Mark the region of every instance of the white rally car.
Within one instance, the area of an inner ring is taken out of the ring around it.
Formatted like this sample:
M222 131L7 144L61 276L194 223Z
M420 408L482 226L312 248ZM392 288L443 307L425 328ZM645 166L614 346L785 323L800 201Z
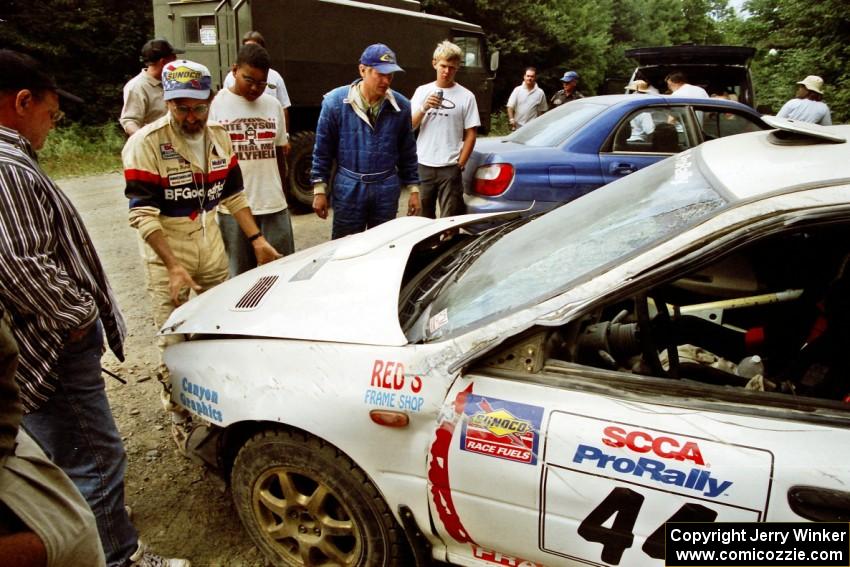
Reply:
M189 439L192 451L228 477L241 521L268 559L276 565L413 565L436 559L460 565L663 565L665 521L753 521L846 520L850 503L850 216L850 128L808 126L769 118L776 130L726 137L673 157L533 219L472 215L443 219L401 218L359 235L317 246L237 277L177 309L163 330L189 338L166 351L176 400L207 423Z

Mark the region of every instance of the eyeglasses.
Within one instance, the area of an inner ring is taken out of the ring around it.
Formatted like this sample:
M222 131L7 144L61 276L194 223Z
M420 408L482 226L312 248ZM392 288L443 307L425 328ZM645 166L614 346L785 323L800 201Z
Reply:
M249 85L253 87L259 87L264 89L268 85L268 81L258 81L244 74L241 74L243 80Z
M65 117L65 113L60 110L49 110L49 116L51 120L54 125L60 123Z
M186 115L190 112L192 112L196 115L203 115L208 113L210 106L207 104L200 104L193 106L179 105L175 105L172 107L174 112L181 115Z

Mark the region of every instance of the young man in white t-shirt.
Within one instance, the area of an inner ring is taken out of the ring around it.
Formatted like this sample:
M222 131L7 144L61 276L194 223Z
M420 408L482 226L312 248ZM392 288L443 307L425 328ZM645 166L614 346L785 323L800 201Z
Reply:
M455 82L454 78L460 66L463 53L459 46L444 40L435 49L432 64L436 71L436 81L418 87L411 100L412 124L414 129L418 128L417 151L420 182L420 197L423 216L435 218L438 205L441 217L466 213L463 198L462 172L473 150L476 138L476 130L480 123L476 99L472 92Z
M264 93L270 65L269 53L255 42L241 46L232 70L235 80L232 87L220 91L211 104L209 119L223 125L229 135L241 169L246 195L260 232L254 238L262 236L283 255L294 253L293 233L282 182L286 174L284 147L288 140L283 110L276 98ZM240 229L238 224L225 208L219 207L219 224L229 259L229 270L232 277L257 266L251 242Z

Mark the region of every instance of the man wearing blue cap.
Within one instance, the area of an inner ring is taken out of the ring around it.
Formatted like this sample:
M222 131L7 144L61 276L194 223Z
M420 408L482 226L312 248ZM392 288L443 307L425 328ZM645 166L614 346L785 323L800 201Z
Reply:
M327 187L333 161L338 163L332 191L334 208L332 238L336 239L371 228L396 217L402 185L410 191L407 215L416 215L420 212L418 163L411 121L411 105L406 97L390 89L393 73L404 70L397 65L395 53L384 44L373 44L366 48L360 58L359 71L362 78L349 85L338 87L325 95L318 123L312 163L311 176L314 192L313 209L320 218L328 218Z
M561 79L563 88L552 96L550 100L552 107L557 107L567 102L581 98L584 96L576 90L577 83L580 75L575 71L567 71Z

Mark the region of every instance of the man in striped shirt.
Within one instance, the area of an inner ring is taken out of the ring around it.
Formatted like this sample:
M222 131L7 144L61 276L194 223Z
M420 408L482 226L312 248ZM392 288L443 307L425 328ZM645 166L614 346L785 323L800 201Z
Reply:
M186 566L188 561L167 560L145 550L124 508L124 477L127 457L106 396L100 365L104 334L114 355L122 360L126 327L96 251L76 209L60 189L40 169L35 152L42 147L50 130L60 118L59 97L83 102L58 88L54 80L32 58L9 50L0 50L0 300L9 311L20 352L17 378L26 414L22 420L25 428L59 467L73 480L95 514L108 566L155 565Z

